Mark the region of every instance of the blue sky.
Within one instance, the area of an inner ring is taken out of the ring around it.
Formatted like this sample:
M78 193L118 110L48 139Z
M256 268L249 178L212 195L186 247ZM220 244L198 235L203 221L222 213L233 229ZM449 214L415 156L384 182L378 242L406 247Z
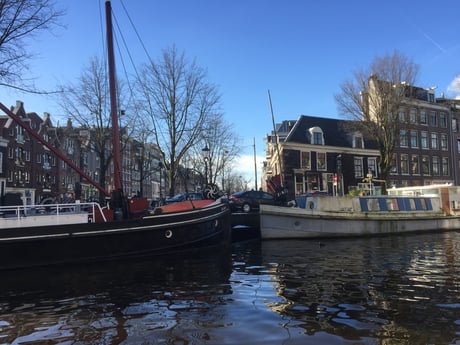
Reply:
M270 89L276 123L288 119L297 119L301 114L325 117L340 118L334 98L342 82L351 78L354 70L368 66L375 57L398 50L421 66L417 86L426 87L437 86L437 96L443 93L450 97L455 97L448 87L460 72L460 5L459 1L407 1L391 0L383 1L359 0L355 1L261 0L124 0L124 4L152 58L160 57L161 50L174 45L208 71L208 79L217 85L222 96L222 109L226 118L243 139L241 145L244 155L238 168L254 184L253 140L256 139L257 165L261 166L265 153L264 136L272 130L271 113L267 95ZM42 35L30 43L30 48L39 55L32 62L27 77L34 78L37 86L44 89L52 89L66 81L74 82L91 57L103 54L100 15L104 16L104 0L57 1L59 8L66 8L67 14L62 21L68 28L57 30L54 35ZM55 119L63 114L51 98L40 96L31 96L12 91L0 90L0 101L8 106L19 99L25 102L26 111L49 112ZM121 27L125 28L130 50L136 64L144 63L147 59L132 31L123 12L120 0L112 0L112 6ZM117 71L122 68L117 60Z

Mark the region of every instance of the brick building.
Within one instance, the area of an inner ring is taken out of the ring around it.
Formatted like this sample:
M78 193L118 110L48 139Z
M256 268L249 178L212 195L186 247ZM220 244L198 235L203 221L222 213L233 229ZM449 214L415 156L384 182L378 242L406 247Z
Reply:
M370 138L366 138L356 128L351 121L301 115L297 120L285 121L277 125L276 130L266 137L266 159L263 170L263 181L272 180L276 183L281 183L288 188L290 199L300 194L320 190L332 195L345 194L366 182L367 175L371 174L374 181L379 179L379 153L376 143ZM392 159L392 169L387 182L387 188L436 184L445 183L460 184L460 135L458 126L460 119L460 101L435 97L434 89L411 87L399 110L399 135Z

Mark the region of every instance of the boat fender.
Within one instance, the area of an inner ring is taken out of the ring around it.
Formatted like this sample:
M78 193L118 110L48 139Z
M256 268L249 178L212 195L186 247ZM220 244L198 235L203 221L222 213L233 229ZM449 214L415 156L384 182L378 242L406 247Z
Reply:
M309 201L308 204L309 209L313 210L315 207L315 205L313 201Z
M165 233L165 237L169 239L170 238L173 236L173 232L171 230L167 230Z

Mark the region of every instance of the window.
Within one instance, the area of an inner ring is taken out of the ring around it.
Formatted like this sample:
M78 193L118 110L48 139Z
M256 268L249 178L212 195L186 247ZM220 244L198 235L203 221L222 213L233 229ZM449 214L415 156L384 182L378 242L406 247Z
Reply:
M363 161L362 157L355 157L354 160L354 173L356 178L361 178L364 176L363 169Z
M427 117L426 112L425 110L421 110L420 113L420 124L425 125L427 125Z
M408 135L407 130L400 130L400 146L403 147L408 147Z
M445 128L447 128L447 114L445 112L441 112L440 115L440 127Z
M420 174L419 161L419 156L417 155L412 155L411 158L411 174L414 175L418 175Z
M64 145L64 147L68 154L72 155L74 152L74 140L70 138L67 137L65 140Z
M377 177L378 176L377 169L377 159L375 158L368 158L368 169L372 171L373 177Z
M392 155L391 162L391 168L390 172L393 174L397 174L398 170L397 169L397 156L394 152Z
M432 169L433 175L440 175L440 166L439 157L435 156L433 156L432 159Z
M321 145L323 144L322 137L322 133L314 132L313 135L313 144L317 145Z
M313 127L308 130L308 133L310 137L310 143L314 145L324 145L324 141L323 132L320 127Z
M50 156L46 154L45 153L43 157L44 169L48 169L52 168L50 166Z
M317 170L326 170L326 153L322 152L318 152L317 155Z
M310 152L301 152L301 160L300 167L304 169L311 169L311 165Z
M421 134L421 148L423 149L427 149L429 148L428 143L428 132L422 131Z
M457 119L453 118L455 119L452 119L451 123L452 127L452 131L455 132L459 131L458 130L458 128Z
M353 147L355 148L359 148L363 149L364 148L364 144L363 137L360 135L354 135L353 138Z
M410 144L412 148L417 148L418 146L418 140L417 131L412 130L411 132L410 130Z
M295 186L296 190L295 191L296 195L299 195L306 192L305 191L303 188L304 184L304 175L302 174L296 174L295 177Z
M417 123L416 114L416 110L415 108L411 108L410 111L410 123L413 124Z
M438 134L436 133L431 133L431 148L434 149L438 149Z
M430 125L434 127L438 126L437 121L437 115L435 111L430 111Z
M446 176L450 175L449 172L449 159L446 157L442 157L442 175Z
M409 174L409 156L406 154L401 154L400 157L401 170L401 174L405 174L405 175Z
M18 143L23 143L24 141L24 129L22 127L18 126L15 127L17 127L16 130L16 139Z
M16 152L15 159L16 157L16 162L23 164L24 158L24 149L20 147L18 147L16 148Z
M422 171L423 175L429 175L430 173L429 164L429 157L427 156L423 156L422 159Z
M399 120L401 123L405 123L406 121L406 114L404 110L400 110L402 111L399 111Z
M460 139L457 139L457 150L460 154Z
M446 151L448 150L448 141L447 134L445 133L441 133L441 150Z

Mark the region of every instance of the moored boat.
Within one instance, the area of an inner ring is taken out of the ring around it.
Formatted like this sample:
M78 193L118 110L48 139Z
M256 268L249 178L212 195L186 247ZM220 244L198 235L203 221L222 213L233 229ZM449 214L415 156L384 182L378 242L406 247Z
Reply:
M457 204L459 195L456 190L446 190L441 187L439 195L391 195L385 196L379 195L352 197L306 196L296 200L296 206L289 207L262 205L260 210L261 234L261 239L306 238L316 238L383 235L420 232L456 230L460 229L460 217L452 206Z
M27 124L0 102L0 108L14 121L44 146L61 159L101 192L110 198L110 203L103 207L95 203L50 204L40 205L8 205L0 208L0 269L7 269L79 262L89 262L139 256L166 254L209 246L226 246L231 244L231 229L229 205L220 201L217 191L209 189L203 191L206 200L185 201L157 208L149 212L147 198L135 198L129 199L124 196L120 177L121 163L115 85L115 78L111 24L111 8L110 1L106 0L107 36L108 40L113 159L114 173L114 190L110 194L101 186L37 133Z
M169 254L202 247L230 243L230 213L227 205L218 201L204 200L196 208L191 201L181 203L179 211L163 211L157 209L151 214L146 214L136 218L116 220L107 217L112 212L94 203L68 204L29 206L1 207L0 211L3 215L0 219L0 269L6 269L69 263L103 261L130 257Z

